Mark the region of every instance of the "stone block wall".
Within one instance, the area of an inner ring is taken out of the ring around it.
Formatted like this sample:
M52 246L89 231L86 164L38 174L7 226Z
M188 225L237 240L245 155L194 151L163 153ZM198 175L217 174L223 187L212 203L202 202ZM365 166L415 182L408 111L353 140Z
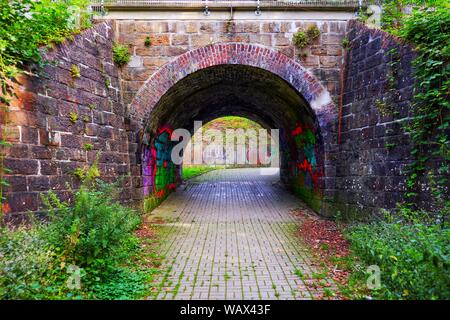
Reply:
M413 71L411 63L414 57L414 52L411 46L380 30L370 28L356 21L350 21L348 28L349 47L346 64L345 89L342 113L341 142L336 162L336 187L334 199L336 207L342 214L361 217L379 213L379 208L392 209L403 199L406 191L406 181L405 168L413 159L410 152L411 148L409 137L402 126L410 117L410 107L413 97Z
M43 69L20 77L15 88L17 98L12 101L11 110L7 117L8 125L8 138L13 144L6 152L5 166L13 171L7 178L10 185L6 190L4 208L8 221L24 216L19 213L41 210L40 194L51 190L65 201L69 196L69 190L79 188L80 180L74 175L75 169L85 167L92 163L99 153L99 168L104 179L110 181L129 172L129 153L134 151L134 145L128 143L127 127L125 123L125 111L120 100L119 77L118 70L113 64L111 50L115 32L112 22L102 22L76 36L73 41L69 40L44 54L48 62ZM123 195L125 199L130 194L130 181L124 180L126 189Z
M335 96L339 94L340 68L342 61L342 48L341 44L346 32L346 21L273 21L180 21L117 20L117 33L119 42L128 45L133 56L131 63L123 69L121 76L122 80L123 100L125 105L129 104L145 81L163 65L178 56L191 50L214 43L235 42L258 44L277 49L289 57L294 58L319 78L331 94ZM321 32L321 36L313 44L302 50L303 54L292 45L292 36L298 29L306 29L309 24L316 24ZM146 37L150 39L151 45L145 46Z
M124 176L122 200L141 200L156 183L145 183L142 170L142 158L146 147L137 143L146 140L141 123L146 111L158 102L162 93L149 82L145 87L147 98L138 101L142 109L136 118L130 116L129 104L144 82L153 74L159 71L166 82L177 82L194 67L185 53L194 49L198 59L208 59L206 51L200 48L212 42L244 42L252 44L233 44L217 45L222 49L230 50L238 46L249 49L253 43L268 46L262 51L279 50L312 71L334 98L339 97L340 70L343 53L341 42L345 36L349 39L344 76L344 90L339 145L333 137L339 120L331 102L318 116L326 120L333 133L325 139L325 167L319 179L313 168L314 160L310 146L303 152L309 155L306 160L301 158L297 166L301 171L310 171L311 177L300 177L307 182L326 181L323 197L326 203L324 212L363 217L378 214L380 208L391 209L404 198L406 190L405 167L413 161L409 136L402 127L411 115L410 107L413 97L413 78L412 61L415 55L412 47L379 30L371 29L358 22L324 21L316 23L321 31L320 39L307 48L308 55L300 55L291 43L292 35L298 28L306 28L307 21L270 22L266 21L184 21L120 21L99 23L45 54L45 59L49 61L41 71L20 76L14 89L17 96L13 101L7 121L8 139L13 143L6 153L5 166L13 171L7 178L10 186L6 188L4 208L8 220L20 219L26 211L38 212L41 208L40 194L52 190L63 200L68 199L70 191L79 187L80 181L74 173L77 168L84 168L93 163L99 153L99 167L103 180L116 182L119 176ZM113 65L111 49L116 40L128 45L133 55L130 63L120 71ZM162 160L160 180L172 188L174 179ZM314 80L311 76L309 83L313 89L301 92L307 101L314 100ZM430 190L429 184L422 183L423 195ZM256 59L249 59L268 66L274 63ZM277 59L293 61L275 51ZM175 67L160 68L170 60ZM427 203L427 196L421 196L418 203ZM436 168L440 162L432 160L429 165ZM215 46L209 46L214 62ZM151 38L151 46L145 46L146 37ZM294 74L284 80L289 81L295 78ZM302 129L295 136L301 137ZM245 54L245 50L235 52Z

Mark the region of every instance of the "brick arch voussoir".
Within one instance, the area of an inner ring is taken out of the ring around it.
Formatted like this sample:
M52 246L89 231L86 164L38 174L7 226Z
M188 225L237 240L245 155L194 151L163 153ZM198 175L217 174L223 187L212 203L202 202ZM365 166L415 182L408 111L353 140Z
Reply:
M218 43L188 51L162 66L159 70L149 77L139 90L130 105L130 116L143 122L148 118L153 108L167 91L179 81L190 74L203 69L224 64L238 64L260 68L268 71L282 78L300 93L309 104L315 113L321 127L327 127L335 117L335 108L329 93L313 75L305 69L302 65L275 49L261 45L245 43Z

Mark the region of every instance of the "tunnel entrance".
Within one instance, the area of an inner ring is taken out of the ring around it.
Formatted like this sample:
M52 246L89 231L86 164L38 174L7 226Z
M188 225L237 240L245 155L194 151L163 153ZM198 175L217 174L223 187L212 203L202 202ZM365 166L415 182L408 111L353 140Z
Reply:
M171 152L176 143L170 139L173 130L182 128L194 133L194 121L200 121L204 124L214 119L227 116L237 116L246 118L256 122L266 129L279 129L280 180L315 210L320 212L323 193L326 188L325 181L326 139L330 134L329 96L320 84L300 67L292 68L291 63L296 63L283 56L286 60L281 73L272 72L273 67L260 60L265 68L252 65L239 63L236 58L230 63L220 63L208 66L197 65L194 72L177 72L176 67L180 65L180 61L165 66L162 72L167 74L151 78L139 92L134 105L142 115L142 128L140 134L140 154L144 196L152 195L163 196L181 182L181 166L171 161ZM163 90L154 91L159 81L163 85ZM169 87L166 76L172 83Z
M265 128L258 123L245 117L235 116L227 116L217 118L209 122L202 124L202 128L198 128L187 144L183 152L182 165L182 171L185 172L188 166L192 170L197 167L203 171L209 168L233 168L268 167L278 165L270 163L270 131ZM261 152L264 158L261 162L258 152L258 142L265 142L265 148ZM231 150L227 150L227 141L229 142ZM199 151L198 157L194 152ZM201 161L195 161L201 158ZM184 173L182 178L185 179Z

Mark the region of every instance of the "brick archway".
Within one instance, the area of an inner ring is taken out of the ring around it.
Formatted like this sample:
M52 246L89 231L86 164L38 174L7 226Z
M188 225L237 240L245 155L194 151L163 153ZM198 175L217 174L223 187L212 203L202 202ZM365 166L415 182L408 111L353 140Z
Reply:
M329 93L316 78L297 62L275 49L256 44L240 43L218 43L186 52L165 65L146 80L144 84L139 90L130 105L129 112L132 117L143 121L148 118L150 112L168 90L180 80L197 71L207 68L220 65L245 65L264 69L278 76L286 81L302 95L314 111L322 127L332 120L335 110L334 106Z
M282 156L281 172L283 181L288 182L299 195L316 210L323 212L323 196L327 190L333 190L332 179L327 179L327 169L333 142L336 114L336 110L329 94L319 81L297 62L274 49L258 45L238 43L224 43L211 45L190 51L176 58L162 67L145 82L130 105L129 112L131 118L141 124L138 128L147 131L141 137L138 157L142 164L142 187L144 196L151 194L163 195L165 189L174 189L176 179L173 165L167 165L170 161L162 151L158 154L154 144L156 138L161 146L161 139L168 142L167 129L185 128L187 119L195 117L195 106L205 104L211 107L201 107L204 114L209 113L213 116L224 115L231 112L244 115L255 114L255 121L261 113L267 118L258 120L273 120L271 127L284 129L285 142L281 141L287 155ZM263 97L257 103L253 100L256 95ZM230 96L236 101L227 101ZM192 104L186 108L186 103Z

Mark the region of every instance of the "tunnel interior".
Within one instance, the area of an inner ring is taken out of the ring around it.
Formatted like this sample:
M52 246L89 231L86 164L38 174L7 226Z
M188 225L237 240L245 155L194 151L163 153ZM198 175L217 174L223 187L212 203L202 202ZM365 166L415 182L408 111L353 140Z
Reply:
M321 179L323 172L323 141L315 114L301 94L282 78L266 70L252 66L227 64L202 69L188 75L179 81L168 90L150 112L148 119L144 119L144 128L142 132L140 155L142 162L142 170L144 190L144 196L152 195L163 196L170 190L175 189L180 180L180 168L172 163L170 154L175 142L170 142L170 135L174 129L182 128L194 132L194 121L200 121L204 124L214 119L226 116L238 116L247 118L256 122L266 129L279 129L280 157L280 180L314 208L318 205L322 188Z

